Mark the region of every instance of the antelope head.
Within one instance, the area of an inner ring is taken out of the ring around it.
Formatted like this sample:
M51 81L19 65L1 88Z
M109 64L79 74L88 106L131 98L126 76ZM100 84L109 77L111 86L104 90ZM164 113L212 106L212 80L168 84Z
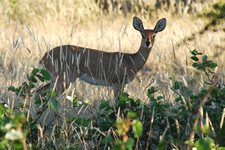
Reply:
M153 44L154 44L155 38L157 33L163 31L165 29L166 25L166 19L164 18L160 19L155 26L156 27L152 30L148 29L145 30L143 26L142 22L138 17L134 17L133 20L133 27L141 33L142 39L141 46L145 46L144 47L149 49L152 48Z

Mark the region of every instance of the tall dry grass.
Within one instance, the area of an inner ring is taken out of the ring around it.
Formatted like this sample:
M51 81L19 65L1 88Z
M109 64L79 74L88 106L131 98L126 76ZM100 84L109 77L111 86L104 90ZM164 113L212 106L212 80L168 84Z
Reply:
M5 89L11 84L16 85L24 81L27 73L34 67L35 67L45 52L61 44L63 45L68 44L77 45L107 51L119 51L128 53L132 53L137 51L140 45L141 37L139 33L133 29L132 22L132 18L135 14L142 19L145 28L153 28L157 20L163 17L167 18L167 26L165 30L157 35L157 39L145 67L147 71L144 76L138 75L144 82L139 84L138 79L127 86L126 91L134 97L146 99L145 93L145 88L150 82L150 78L156 78L160 86L162 82L169 82L168 78L171 77L178 80L185 79L189 84L190 88L196 88L196 82L198 86L202 84L201 81L196 81L195 76L202 76L196 70L191 67L192 62L189 58L189 50L197 49L210 56L217 62L220 67L219 70L222 71L224 64L224 55L216 55L224 50L224 33L220 25L217 32L209 31L202 35L197 36L196 40L186 43L181 42L186 37L188 37L202 29L209 20L205 18L199 18L195 15L176 16L172 12L160 11L152 15L130 13L125 17L120 13L112 12L106 13L101 11L96 3L90 0L82 1L48 1L44 2L40 1L5 1L1 7L3 9L0 21L1 33L0 45L2 50L1 55L2 75L2 84L3 93L7 93ZM77 93L80 97L89 98L93 96L98 99L108 90L98 90L97 94L89 89L105 89L101 87L92 86L81 82L76 89L78 89L84 85L89 87L87 88L83 87L81 91ZM182 43L179 47L175 46L180 42Z
M139 33L133 28L132 21L133 16L137 16L142 19L145 28L153 28L156 22L161 18L167 18L167 26L165 30L157 35L157 39L144 69L137 74L141 82L136 79L125 87L125 91L131 95L131 97L138 98L147 103L147 99L146 91L148 87L153 85L159 87L160 93L164 95L165 102L173 102L172 99L176 94L170 88L172 85L172 80L181 80L187 83L188 88L198 91L204 86L202 74L196 70L191 65L193 62L189 58L190 54L189 51L195 49L206 54L219 65L218 71L224 73L225 47L225 34L223 30L224 25L218 26L216 32L210 30L201 35L199 34L196 39L183 44L182 40L186 37L191 37L193 33L200 31L209 20L206 18L198 18L196 14L181 16L174 15L173 10L144 13L128 13L126 17L120 12L111 12L107 13L100 10L97 4L91 0L69 0L65 1L59 0L46 1L36 0L19 0L15 1L3 1L0 5L1 10L0 21L0 46L1 50L0 69L0 95L13 107L17 103L18 98L7 91L7 89L10 85L19 86L26 78L26 74L30 72L32 68L38 66L38 62L44 54L44 53L53 48L60 45L70 44L75 45L108 51L119 51L127 53L133 53L137 51L140 45L141 37ZM69 95L73 94L80 100L93 102L93 106L98 106L101 99L112 99L112 93L110 88L99 86L94 86L77 80ZM198 13L208 9L208 7L203 7ZM68 115L74 116L74 111L70 111ZM48 121L47 114L43 120ZM86 116L89 113L77 114ZM63 106L60 111L65 111ZM182 43L178 47L177 43ZM207 4L210 6L211 1Z
M112 12L106 13L101 11L96 3L90 0L82 1L48 1L44 2L40 1L4 1L3 9L0 21L1 31L1 40L0 45L2 49L1 56L2 54L1 62L2 66L5 70L3 74L3 79L11 82L4 82L3 90L12 84L19 84L24 80L25 76L33 67L37 66L37 62L41 59L45 52L59 45L69 44L89 47L106 51L119 51L128 53L132 53L137 51L140 45L141 37L139 33L133 29L132 22L132 18L135 14L142 19L145 28L153 28L157 20L163 17L167 18L167 26L165 30L157 35L157 40L146 64L147 71L145 79L150 80L148 76L152 77L165 78L173 77L175 79L182 79L182 76L195 86L196 81L194 76L199 74L191 66L192 61L188 59L190 55L189 50L197 49L212 57L223 69L224 55L216 55L218 52L218 46L224 48L224 32L221 31L221 27L218 27L218 32L210 31L203 35L199 35L193 42L184 43L177 47L176 44L181 42L185 38L201 30L208 21L206 18L198 18L196 15L174 16L172 12L160 11L152 15L130 13L125 17L120 13ZM145 87L143 83L139 83L135 81L128 86L126 91L135 97L141 96L140 92L133 88L138 86ZM86 92L79 92L81 97L87 97ZM91 95L99 96L94 91ZM139 88L142 92L145 88ZM145 83L150 84L147 80ZM95 86L89 89L96 88ZM31 52L29 54L28 48ZM219 49L221 52L223 49Z

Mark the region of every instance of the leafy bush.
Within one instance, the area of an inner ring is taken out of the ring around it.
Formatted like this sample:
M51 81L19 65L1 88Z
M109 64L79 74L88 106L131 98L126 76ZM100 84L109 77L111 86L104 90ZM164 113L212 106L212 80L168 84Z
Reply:
M75 135L69 137L70 143L77 140L81 142L88 141L92 142L92 148L97 149L104 149L108 147L121 150L130 149L170 149L174 148L178 149L182 149L186 146L191 147L195 147L198 149L218 149L223 150L225 145L225 125L223 120L225 112L225 89L224 85L220 83L220 76L213 71L218 65L205 55L201 58L202 54L193 49L191 58L194 62L192 66L205 73L207 80L204 84L208 85L197 94L193 91L188 89L182 81L173 81L172 89L178 96L175 98L176 108L169 103L164 102L164 97L155 95L160 90L154 87L149 88L147 94L150 102L144 103L139 99L131 99L127 93L121 94L118 103L114 105L110 105L111 100L102 100L97 110L97 114L90 118L76 118L68 119L67 123L74 127L76 133L68 131L70 135ZM42 109L37 113L38 117L36 119L29 117L29 112L24 110L29 108L27 105L23 104L12 110L1 104L0 107L0 140L1 138L0 147L2 149L7 148L20 149L35 148L39 149L42 148L38 144L38 134L37 123L39 118L47 108L53 109L56 113L55 117L57 118L58 102L53 98L57 95L51 89L49 92L43 91L35 100L35 104ZM29 82L24 82L19 88L9 87L8 90L12 91L24 99L32 97L32 91L39 79L42 83L50 80L50 76L48 72L42 69L34 69L31 76L27 76ZM73 106L76 107L86 109L90 104L78 101L76 97L73 100ZM64 131L62 127L56 127L54 130L55 134L55 138L60 138L60 134ZM200 116L207 116L204 125L198 124ZM75 142L72 146L65 146L66 149L78 149ZM51 142L47 142L45 148L55 148ZM94 115L94 111L90 109L89 111Z

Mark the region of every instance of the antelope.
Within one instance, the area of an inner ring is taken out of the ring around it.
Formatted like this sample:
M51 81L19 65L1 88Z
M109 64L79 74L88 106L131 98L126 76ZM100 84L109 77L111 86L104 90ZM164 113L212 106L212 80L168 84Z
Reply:
M154 44L155 38L157 33L163 31L166 26L166 19L164 18L159 20L156 24L153 30L149 29L144 29L142 22L138 17L133 17L133 27L138 31L139 31L142 37L141 44L139 50L135 53L106 52L104 51L71 45L62 45L54 48L45 54L39 63L51 74L52 78L52 84L57 80L56 87L56 93L62 93L69 87L70 83L73 83L78 78L90 84L106 86L113 87L115 100L118 101L120 94L124 91L124 86L130 82L136 77L136 73L143 67L147 60Z

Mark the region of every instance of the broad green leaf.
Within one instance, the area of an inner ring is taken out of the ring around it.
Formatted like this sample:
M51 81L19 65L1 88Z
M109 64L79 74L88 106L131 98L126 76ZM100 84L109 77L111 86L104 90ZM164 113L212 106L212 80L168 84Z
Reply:
M125 103L127 102L120 99L118 103L118 108L119 106L121 110L125 109L127 104Z
M198 67L196 68L199 70L205 68L205 66L201 65Z
M117 139L115 142L115 143L112 150L126 150L125 146L124 145L121 140Z
M133 129L135 139L136 138L141 136L143 131L142 123L138 120L134 119L136 120L133 120L132 125L133 123Z
M202 58L202 60L204 63L207 59L209 57L206 55L205 54Z
M9 141L5 139L4 140L2 139L0 143L0 149L6 149L6 147L9 147Z
M176 91L177 90L181 88L179 87L184 83L177 81L175 81L173 87Z
M39 99L35 101L35 104L41 104L42 103L40 99Z
M59 108L57 101L52 98L50 98L48 102L49 108L51 108L55 111L57 112Z
M30 80L35 83L37 83L37 79L33 76L29 78L31 79Z
M178 110L176 109L172 109L171 112L175 114L179 113L178 112Z
M49 81L51 78L51 76L48 71L47 71L43 69L41 69L41 73L43 76L45 80Z
M39 75L36 76L40 79L38 80L42 80L40 81L44 82L44 77Z
M51 96L55 97L56 95L56 93L54 91L50 90L49 92Z
M136 117L137 115L135 112L131 111L128 113L130 117Z
M157 100L159 100L163 99L163 96L159 96L158 95Z
M198 63L193 63L192 66L196 68L197 67L202 66Z
M156 150L164 150L164 148L166 148L168 146L169 142L165 140L162 140L158 146L158 149Z
M99 107L99 110L101 110L110 105L109 104L106 100L101 100L101 103Z
M175 102L180 102L178 101L182 100L181 96L179 96L179 97L175 99Z
M148 88L148 93L151 94L155 92L155 90L153 86L149 89Z
M30 88L34 88L36 86L32 83L30 83L29 86Z
M125 146L128 150L132 150L132 148L134 144L134 142L135 142L133 138L129 138L129 139L125 144Z
M213 63L213 65L212 63L210 67L213 68L215 68L219 65L217 63Z
M10 86L8 89L8 91L13 91L14 92L15 91L15 87L14 86Z
M193 51L190 51L192 55L197 55L198 53L195 48Z
M72 146L68 146L67 145L66 150L81 150L79 148Z
M211 95L211 96L215 96L213 97L217 96L220 90L218 87L216 87L212 90Z
M210 127L206 125L205 125L202 127L201 128L202 133L209 135L213 134L211 132L211 131Z
M112 140L114 139L110 136L107 136L105 137L101 140L102 141L100 142L104 144L111 141Z
M124 92L124 93L120 95L120 100L127 101L128 101L129 98L128 97L129 95L128 94Z
M210 150L215 146L214 141L212 138L208 137L205 138L201 139L199 139L199 140L195 142L194 146L199 150Z
M192 56L191 59L195 61L196 61L200 60L195 56Z
M23 147L23 146L22 142L14 142L13 144L13 148L19 150L17 149L22 149Z
M36 75L39 71L39 69L38 68L34 68L32 72L32 76L36 76Z
M31 80L31 78L29 74L27 74L27 79L30 80Z

